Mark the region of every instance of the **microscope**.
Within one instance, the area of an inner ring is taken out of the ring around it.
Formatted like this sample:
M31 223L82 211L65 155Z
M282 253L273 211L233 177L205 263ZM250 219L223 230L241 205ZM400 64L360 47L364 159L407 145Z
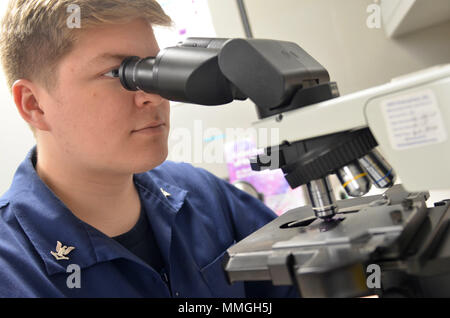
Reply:
M117 73L124 88L158 94L169 100L211 106L249 98L256 106L259 120L252 125L256 128L279 128L281 143L263 145L265 152L251 159L252 170L281 169L291 189L306 186L311 204L288 211L227 250L224 269L230 283L238 281L270 281L275 285L295 285L302 297L357 297L371 295L383 297L450 297L450 236L449 230L450 201L446 200L427 205L430 189L450 189L450 65L439 66L396 79L389 83L340 97L337 84L331 81L327 70L294 42L257 39L189 38L176 46L164 49L155 57L127 57ZM337 200L330 185L329 176L335 174L351 199ZM384 190L382 195L364 196L374 186ZM394 184L397 173L403 184Z

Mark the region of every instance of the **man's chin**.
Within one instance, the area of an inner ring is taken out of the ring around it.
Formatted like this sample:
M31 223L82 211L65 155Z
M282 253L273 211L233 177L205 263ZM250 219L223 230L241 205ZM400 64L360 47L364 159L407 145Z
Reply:
M167 155L163 156L163 155L159 156L157 157L159 158L152 158L151 160L145 161L135 167L133 172L134 174L143 173L153 169L157 167L163 163L167 158Z

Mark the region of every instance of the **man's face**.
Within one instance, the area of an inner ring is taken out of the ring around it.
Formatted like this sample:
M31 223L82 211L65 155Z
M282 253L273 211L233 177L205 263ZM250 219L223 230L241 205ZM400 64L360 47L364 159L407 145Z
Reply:
M127 91L122 87L119 79L109 76L108 72L118 68L125 56L138 56L142 58L157 55L159 49L151 27L145 20L139 19L125 25L110 25L81 31L73 50L61 60L58 66L58 79L56 88L45 94L39 102L45 106L45 116L50 129L45 138L51 136L52 144L74 163L103 172L128 173L137 173L149 170L159 165L166 159L168 152L168 137L170 125L170 103L158 95ZM165 123L158 128L142 130L140 129L160 123Z

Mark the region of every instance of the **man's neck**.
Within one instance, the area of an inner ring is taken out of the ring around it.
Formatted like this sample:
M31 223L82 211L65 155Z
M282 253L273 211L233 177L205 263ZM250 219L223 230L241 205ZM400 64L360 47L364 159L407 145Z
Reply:
M50 156L43 152L38 151L36 170L39 176L46 184L71 211L75 216L111 237L125 233L135 225L139 217L141 206L139 195L133 181L133 175L116 174L94 171L76 165L55 156Z

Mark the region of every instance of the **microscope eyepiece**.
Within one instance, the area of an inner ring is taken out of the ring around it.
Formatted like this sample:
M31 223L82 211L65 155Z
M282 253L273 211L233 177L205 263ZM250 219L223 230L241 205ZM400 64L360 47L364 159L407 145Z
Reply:
M122 86L128 90L132 91L143 90L147 92L155 92L154 73L155 57L150 57L143 59L138 58L140 57L133 56L125 59L122 63L119 69L119 76Z
M221 73L218 63L218 49L178 46L180 47L170 47L163 50L155 57L140 58L135 56L126 58L122 63L119 69L119 75L122 86L126 89L132 91L140 90L152 94L157 94L166 99L173 101L205 105L222 105L237 99L243 100L247 98Z

